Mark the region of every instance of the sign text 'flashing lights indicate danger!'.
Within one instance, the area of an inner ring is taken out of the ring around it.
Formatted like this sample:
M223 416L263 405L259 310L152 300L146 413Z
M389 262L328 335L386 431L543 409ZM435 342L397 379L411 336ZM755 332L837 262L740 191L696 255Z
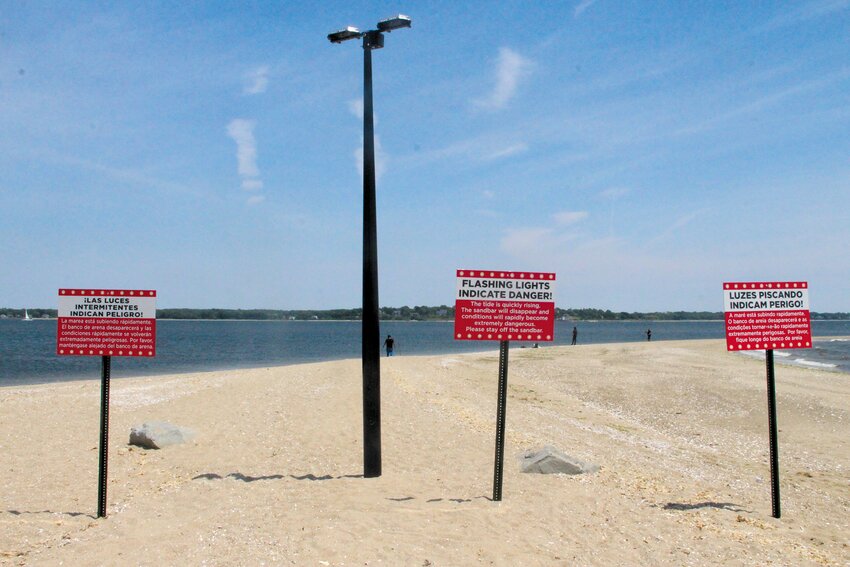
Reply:
M554 300L556 277L554 273L498 271L488 270L458 270L456 282L455 327L455 340L479 340L552 342L554 338L555 305Z

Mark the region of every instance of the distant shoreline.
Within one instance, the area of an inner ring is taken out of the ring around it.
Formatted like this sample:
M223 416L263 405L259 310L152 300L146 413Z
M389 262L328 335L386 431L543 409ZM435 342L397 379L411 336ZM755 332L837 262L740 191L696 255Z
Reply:
M235 320L258 321L362 321L362 308L314 309L241 309L219 308L169 308L159 307L156 311L158 320ZM571 307L567 308L555 307L555 320L586 323L603 322L713 322L726 320L723 311L675 310L640 312L613 311L609 309ZM424 321L449 322L455 319L455 305L420 306L383 307L378 310L378 318L382 321ZM17 309L0 307L0 319L23 319L26 312L33 320L57 318L58 311L54 308L37 308ZM813 321L839 321L850 320L850 312L814 312L809 313Z
M189 364L174 365L165 360L162 366L134 367L119 363L114 369L113 378L127 379L222 372L232 372L264 368L268 369L360 359L359 352L352 351L319 357L297 357L290 360L283 358L256 360L231 359L212 361L205 359ZM94 380L100 378L94 361L84 367L69 368L59 374L35 372L30 375L9 377L8 382L0 375L0 392L9 387ZM839 359L828 356L819 356L807 350L786 354L783 348L777 351L776 363L783 366L850 375L850 368ZM403 353L400 358L440 356L457 356L477 352L498 352L498 341L477 341L473 349L457 350L453 348ZM581 343L576 347L569 347L566 342L540 344L541 349L577 348L581 350L599 348L630 348L646 341L641 339ZM726 352L725 342L722 337L695 337L691 338L666 338L652 341L652 345L671 347L687 344L698 345L708 342L716 344L719 352ZM829 334L813 337L814 343L824 348L833 341L850 342L850 335ZM510 347L512 351L536 350L526 341L512 341ZM729 353L735 356L756 357L755 351ZM224 332L228 327L215 327ZM846 348L841 347L838 352L846 352ZM395 334L399 329L389 329ZM359 330L351 331L359 336ZM169 352L164 352L163 356L168 357Z

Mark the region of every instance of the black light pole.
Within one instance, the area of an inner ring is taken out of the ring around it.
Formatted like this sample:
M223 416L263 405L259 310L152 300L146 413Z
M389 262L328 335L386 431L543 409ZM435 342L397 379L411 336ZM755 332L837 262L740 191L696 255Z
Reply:
M332 44L363 37L364 61L364 123L363 146L363 228L362 349L364 452L364 478L381 477L380 363L380 346L376 212L375 165L371 51L383 47L383 33L411 26L411 19L403 14L378 23L376 30L361 32L357 28L349 27L327 36Z
M363 38L364 62L364 118L363 151L363 256L362 289L362 353L364 452L364 477L381 477L382 469L381 449L380 388L380 353L377 240L376 227L376 197L371 50L382 45L384 37L378 32L368 32Z

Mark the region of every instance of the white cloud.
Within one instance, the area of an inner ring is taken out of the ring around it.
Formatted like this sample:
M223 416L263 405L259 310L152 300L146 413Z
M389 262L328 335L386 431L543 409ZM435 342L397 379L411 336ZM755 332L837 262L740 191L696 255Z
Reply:
M348 108L350 113L357 118L362 121L364 114L364 102L362 98L356 99L348 101ZM374 121L374 115L373 118Z
M353 99L348 102L348 109L350 113L360 121L362 122L364 118L364 100L361 98L357 99ZM373 125L377 126L378 122L378 115L373 110Z
M256 143L253 132L256 122L252 120L238 119L234 119L228 125L227 130L228 134L235 142L237 146L237 153L238 171L241 176L251 177L255 177L259 176L259 170L256 163L257 153Z
M242 179L241 188L246 191L256 192L263 188L263 184L257 164L257 149L254 135L255 121L243 119L234 119L227 126L228 135L235 141L237 149L236 153L238 168L238 173ZM248 204L257 204L264 200L263 195L254 195L248 199Z
M387 167L388 158L387 154L383 151L379 136L375 135L374 138L375 175L376 181L380 179L386 171ZM364 151L361 138L361 145L354 153L359 174L362 178L363 172L363 165Z
M726 272L729 265L718 266L710 252L699 262L690 262L687 257L666 250L659 254L644 247L636 247L626 240L608 237L591 237L587 235L562 235L544 228L525 228L506 232L501 241L501 249L511 261L538 269L557 273L559 281L557 300L560 306L593 306L621 310L661 310L694 309L686 303L692 300L681 291L695 281L711 281L712 273ZM623 273L629 274L628 285L623 285Z
M808 93L815 93L831 87L838 83L846 81L850 74L850 69L842 68L835 72L812 80L799 82L775 92L769 93L725 112L716 114L697 123L685 126L670 133L674 136L693 135L715 128L720 124L740 119L740 117L765 111L788 99L798 98Z
M243 179L241 186L243 190L248 191L260 191L263 187L263 182L258 179Z
M525 143L519 143L495 151L483 159L490 161L512 156L515 155L526 152L529 146Z
M762 31L769 31L806 22L817 18L834 15L834 13L850 9L850 0L816 0L808 2L802 2L790 3L791 9L778 15L761 27L756 29L757 32Z
M585 11L597 2L599 0L583 0L574 8L574 17L577 18Z
M671 226L670 229L672 231L680 229L688 224L698 216L700 215L702 211L696 211L691 213L684 215L676 220Z
M507 229L505 235L501 241L501 248L506 252L518 258L523 258L531 254L539 253L540 250L548 247L552 240L553 234L553 230L546 228L518 228L514 229Z
M609 213L609 224L608 228L609 236L612 238L616 231L615 228L617 226L615 220L615 206L617 201L622 197L630 193L631 189L624 187L612 187L599 193L600 197L609 201L610 210Z
M613 187L600 192L599 195L601 197L607 199L615 200L626 195L630 192L630 188L618 187Z
M507 228L500 242L502 251L516 258L529 260L534 264L544 263L556 258L563 258L565 250L574 248L588 242L582 233L566 228L587 218L589 213L582 211L564 211L551 215L556 224L552 226L525 227L519 228Z
M533 63L509 48L501 47L499 53L496 72L496 84L493 91L486 98L474 101L476 106L489 110L496 110L504 108L515 95L521 79L528 75Z
M668 239L674 236L674 234L682 229L692 222L692 221L706 212L705 210L697 210L683 215L678 218L668 227L663 231L651 239L647 244L651 246L657 243Z
M254 95L263 93L267 90L269 79L269 66L260 66L246 73L244 77L243 94L250 95Z
M484 135L473 138L454 142L444 147L432 150L420 151L397 158L398 162L402 163L404 167L419 167L450 160L460 162L468 166L470 163L487 162L510 157L528 151L528 144L521 142L511 144L511 140L506 140L502 137L497 137L490 135Z
M265 200L265 196L261 195L256 195L249 197L246 201L246 205L252 206L257 205L261 203Z
M380 179L386 170L388 158L381 145L379 136L374 134L375 170L375 174L376 180ZM355 117L362 121L364 117L364 100L361 98L348 101L348 111ZM364 153L362 136L361 134L360 147L354 153L355 158L358 171L361 176L363 175L363 157ZM373 123L377 125L377 116L373 114Z
M589 213L585 211L563 211L552 215L557 224L564 226L572 225L583 220L589 216Z
M71 166L98 173L110 178L121 182L118 186L127 188L129 184L136 185L151 190L188 195L202 196L203 192L198 191L187 185L152 176L142 170L130 168L120 168L106 165L85 159L60 154L48 149L42 149L41 156L49 163L56 163L65 166Z

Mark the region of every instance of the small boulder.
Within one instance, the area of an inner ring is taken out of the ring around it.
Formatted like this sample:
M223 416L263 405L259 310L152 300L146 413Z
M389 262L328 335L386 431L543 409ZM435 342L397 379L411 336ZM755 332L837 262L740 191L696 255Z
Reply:
M134 445L148 449L160 449L166 446L184 443L192 440L195 436L195 432L191 430L164 422L148 422L132 428L130 433L129 444Z
M526 473L553 474L561 474L576 475L597 472L600 467L594 464L584 462L569 456L551 446L547 446L542 449L527 451L521 457L521 472Z

